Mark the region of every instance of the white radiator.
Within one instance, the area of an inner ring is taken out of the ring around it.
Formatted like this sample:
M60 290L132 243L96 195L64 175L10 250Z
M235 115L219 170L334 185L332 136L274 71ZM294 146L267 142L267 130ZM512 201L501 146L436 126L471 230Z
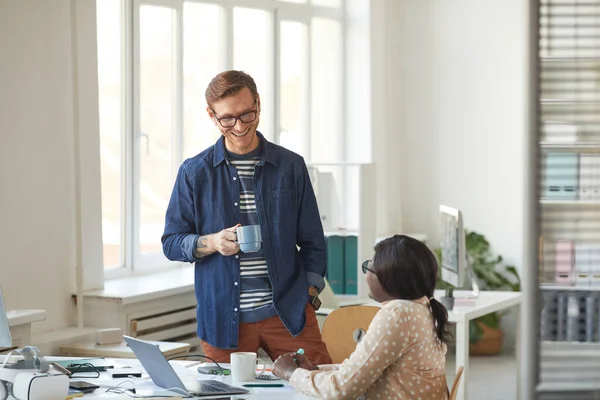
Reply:
M131 336L144 340L161 341L189 343L193 349L200 344L196 334L196 305L183 308L175 309L151 315L147 315L130 320L130 327L129 331Z

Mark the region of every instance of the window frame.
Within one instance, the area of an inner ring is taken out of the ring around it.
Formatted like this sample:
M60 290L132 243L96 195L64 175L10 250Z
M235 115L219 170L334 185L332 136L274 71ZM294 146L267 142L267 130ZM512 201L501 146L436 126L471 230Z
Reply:
M172 160L175 172L183 160L184 123L183 34L183 16L184 2L217 5L224 8L224 30L226 48L224 52L225 69L233 68L234 33L233 28L233 11L235 7L262 10L271 14L272 26L273 111L273 142L280 143L280 119L280 27L282 21L300 22L306 26L307 57L304 61L307 74L306 106L303 121L306 127L306 134L304 138L305 158L307 163L311 163L311 95L312 19L316 17L340 21L341 30L339 77L340 98L344 99L347 68L345 64L347 27L346 22L346 0L342 0L339 8L315 5L308 0L304 4L290 3L279 0L120 0L122 9L121 53L123 114L122 123L122 209L121 266L112 268L103 267L105 280L131 275L144 274L183 264L169 262L162 255L154 254L149 258L139 253L140 206L139 182L141 169L139 155L142 137L139 118L140 110L139 10L142 5L149 5L167 7L174 10L176 64L174 118L176 136L173 141ZM346 104L343 100L341 106L339 133L342 162L346 156L346 137L345 132Z

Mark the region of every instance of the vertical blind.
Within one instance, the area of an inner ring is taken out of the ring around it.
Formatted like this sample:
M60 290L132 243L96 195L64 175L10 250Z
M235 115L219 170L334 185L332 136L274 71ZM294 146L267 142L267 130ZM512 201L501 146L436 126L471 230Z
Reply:
M540 284L544 300L540 322L541 347L539 398L575 398L600 399L600 0L540 0L539 54L540 58L540 209Z

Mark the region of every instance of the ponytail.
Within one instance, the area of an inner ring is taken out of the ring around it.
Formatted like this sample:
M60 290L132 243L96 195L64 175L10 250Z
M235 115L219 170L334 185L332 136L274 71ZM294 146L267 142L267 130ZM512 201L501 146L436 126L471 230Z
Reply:
M448 313L445 307L438 300L431 296L430 300L430 304L434 319L435 319L435 326L437 335L440 340L444 342L449 342L452 337L451 333L445 329L449 323L448 318Z

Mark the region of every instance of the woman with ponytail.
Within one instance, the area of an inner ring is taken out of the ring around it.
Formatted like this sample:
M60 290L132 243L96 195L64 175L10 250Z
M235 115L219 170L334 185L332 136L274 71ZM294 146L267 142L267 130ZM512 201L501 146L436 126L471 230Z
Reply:
M382 304L381 310L375 316L365 335L349 358L339 365L324 365L314 366L302 355L295 353L282 355L274 363L274 374L289 381L300 392L325 399L423 399L432 400L449 398L445 373L445 363L448 315L446 309L433 296L437 280L437 261L434 255L422 242L404 235L395 235L376 244L373 261L364 261L362 268L369 290L369 296Z

